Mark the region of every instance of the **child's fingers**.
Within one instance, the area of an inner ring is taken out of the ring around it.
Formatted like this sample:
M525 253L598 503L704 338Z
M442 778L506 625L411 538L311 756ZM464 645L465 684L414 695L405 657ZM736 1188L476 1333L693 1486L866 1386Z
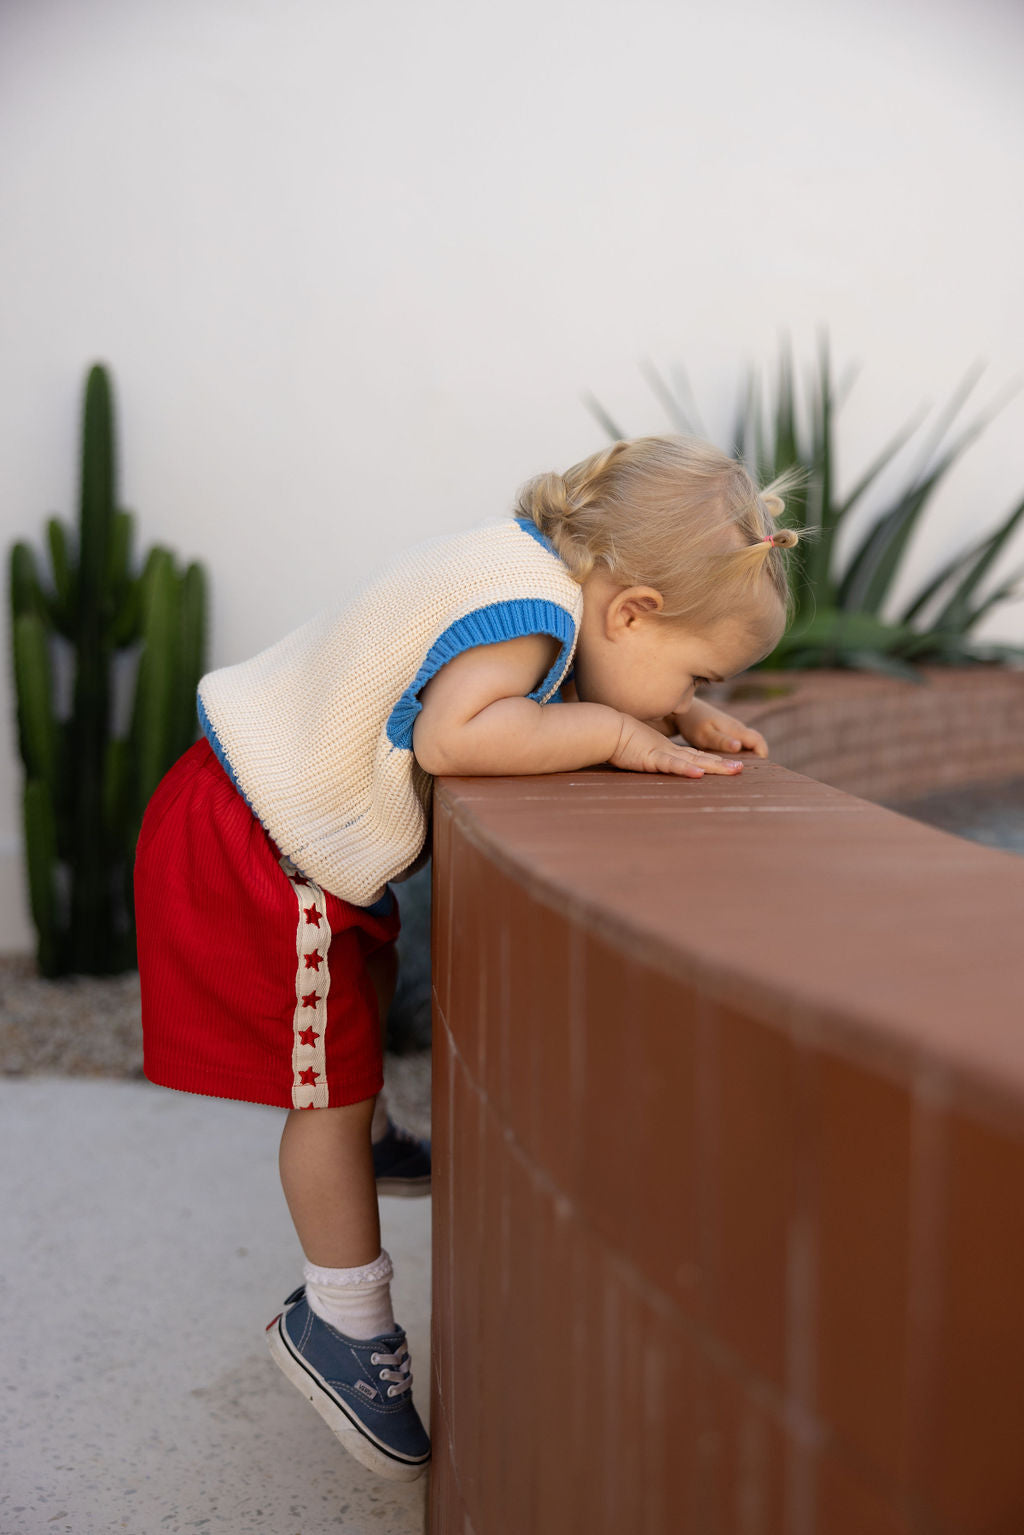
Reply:
M760 733L746 726L735 732L725 729L720 730L718 739L716 743L722 751L738 751L742 749L749 750L760 756L767 757L768 753L767 742Z
M731 774L742 770L743 764L739 761L705 753L701 755L701 760L697 765L703 768L705 772Z
M742 762L733 761L715 754L691 748L677 748L675 752L658 753L659 757L672 764L667 770L682 773L687 776L701 776L706 773L733 774L742 770ZM666 771L665 767L659 767L659 771Z
M748 728L743 733L743 745L749 750L762 757L768 757L768 746L765 738L760 732Z

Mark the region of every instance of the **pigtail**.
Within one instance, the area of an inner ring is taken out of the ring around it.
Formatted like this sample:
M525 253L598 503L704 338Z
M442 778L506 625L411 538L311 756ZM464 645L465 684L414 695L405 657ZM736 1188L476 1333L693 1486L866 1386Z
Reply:
M551 472L538 475L525 485L519 495L516 514L532 521L545 536L550 537L559 524L571 514L565 479L561 474Z
M763 531L756 546L760 551L763 545L764 555L769 555L772 549L793 549L805 538L815 536L817 529L778 528L774 526L786 509L783 494L795 489L803 489L811 478L809 473L802 465L792 465L777 476L756 495L756 504L764 513Z
M624 439L615 443L570 468L565 475L549 472L533 477L519 492L515 515L529 519L554 545L577 581L582 582L590 574L603 551L591 530L582 532L573 526L574 519L601 504L607 493L610 468L632 444Z
M741 499L737 504L737 524L748 537L746 545L721 557L719 569L727 571L740 592L749 592L767 578L788 610L792 600L786 573L787 562L776 551L795 549L806 537L817 535L818 529L779 528L776 523L785 511L785 494L806 485L810 477L804 466L794 465L783 471L761 490L757 490L755 482L742 469L736 483Z

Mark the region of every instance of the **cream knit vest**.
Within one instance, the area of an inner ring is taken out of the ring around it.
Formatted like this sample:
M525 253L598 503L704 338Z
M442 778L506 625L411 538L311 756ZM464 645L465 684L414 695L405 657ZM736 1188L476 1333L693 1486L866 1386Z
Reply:
M540 631L560 639L561 651L547 678L528 696L544 704L554 699L572 663L583 604L581 589L547 539L526 519L513 518L466 532L435 538L403 552L338 605L314 618L250 660L206 674L199 684L199 715L205 733L234 782L283 854L319 885L355 905L370 907L388 895L386 883L408 869L423 850L428 831L433 780L413 758L412 733L422 688L444 663L468 648Z

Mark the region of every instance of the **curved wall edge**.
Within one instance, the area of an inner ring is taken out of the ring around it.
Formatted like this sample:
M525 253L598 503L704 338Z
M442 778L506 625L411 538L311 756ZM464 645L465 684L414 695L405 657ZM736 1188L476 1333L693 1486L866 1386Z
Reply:
M706 1535L710 1532L963 1532L1024 1526L1024 1329L1018 1317L1023 1284L1024 1119L1024 862L921 825L770 761L749 758L740 779L673 780L597 770L524 779L450 779L436 783L434 849L434 1166L431 1529L436 1532ZM789 712L807 734L814 710L806 695ZM759 722L775 751L780 720Z

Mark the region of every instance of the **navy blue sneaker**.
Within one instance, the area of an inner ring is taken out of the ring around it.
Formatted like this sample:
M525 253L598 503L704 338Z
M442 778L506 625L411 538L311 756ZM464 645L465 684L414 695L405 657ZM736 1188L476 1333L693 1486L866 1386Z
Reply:
M430 1441L412 1401L410 1359L404 1328L366 1340L350 1338L319 1318L307 1304L304 1284L285 1299L285 1309L266 1327L271 1354L289 1380L302 1392L350 1453L365 1466L391 1480L417 1480L430 1462Z
M431 1144L429 1140L419 1139L406 1129L395 1126L389 1117L386 1134L372 1146L377 1189L379 1193L410 1197L429 1194L431 1185Z

